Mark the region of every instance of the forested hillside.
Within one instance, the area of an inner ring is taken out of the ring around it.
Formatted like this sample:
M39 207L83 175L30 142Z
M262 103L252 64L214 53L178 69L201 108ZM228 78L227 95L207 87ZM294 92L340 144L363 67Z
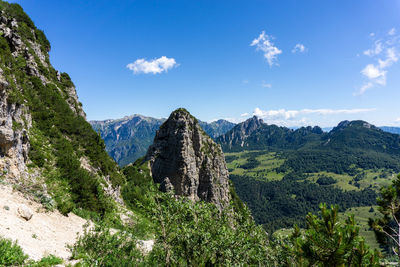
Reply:
M318 127L305 127L294 130L258 122L256 126L246 133L247 126L257 121L254 117L241 125L235 126L231 131L217 139L224 149L231 178L241 199L248 204L256 221L264 226L269 232L284 228L289 228L294 224L305 226L304 216L309 212L313 212L319 209L319 203L339 204L341 213L352 207L370 207L376 204L376 200L381 186L388 185L399 171L400 153L399 149L400 141L400 135L388 133L374 126L362 121L342 122L328 133L324 132ZM366 234L371 237L371 232Z

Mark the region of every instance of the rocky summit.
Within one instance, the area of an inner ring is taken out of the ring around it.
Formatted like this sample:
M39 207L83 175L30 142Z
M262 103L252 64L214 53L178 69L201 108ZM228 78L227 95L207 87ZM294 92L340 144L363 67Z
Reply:
M145 159L149 161L152 176L155 182L161 184L161 190L164 191L174 190L176 195L185 196L195 201L202 200L214 203L221 210L229 204L230 197L229 192L229 183L228 172L221 147L214 142L203 130L196 119L189 112L184 109L178 109L172 113L166 122L161 126L156 135L153 144L149 148Z

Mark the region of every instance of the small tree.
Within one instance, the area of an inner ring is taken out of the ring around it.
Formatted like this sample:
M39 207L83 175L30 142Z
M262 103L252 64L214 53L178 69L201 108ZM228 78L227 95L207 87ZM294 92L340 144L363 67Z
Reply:
M372 252L368 247L362 237L359 236L359 228L355 225L354 216L348 217L343 223L339 222L338 213L338 205L327 208L326 204L320 204L320 217L309 213L306 218L307 228L303 235L297 226L295 227L294 238L295 236L293 249L298 258L297 261L302 266L379 266L379 254L376 250Z
M382 187L380 192L381 196L377 200L377 204L379 205L378 210L383 216L382 218L369 219L369 224L373 229L375 233L377 240L380 244L384 246L390 251L389 247L391 250L397 257L400 263L400 175L398 175L396 179L387 187Z

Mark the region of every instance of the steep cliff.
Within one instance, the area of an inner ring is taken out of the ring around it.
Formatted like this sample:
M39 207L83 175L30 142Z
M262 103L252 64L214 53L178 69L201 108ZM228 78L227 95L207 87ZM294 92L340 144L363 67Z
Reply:
M262 119L260 119L255 116L245 121L234 126L231 130L224 134L220 136L216 139L217 142L230 149L236 146L243 147L248 137L254 132L255 132L265 124Z
M195 201L202 200L214 203L220 209L226 207L230 199L228 173L223 153L220 146L215 143L202 129L197 120L184 109L178 109L172 113L166 122L161 126L156 135L153 144L149 148L145 159L149 161L152 176L155 182L161 184L161 190L165 191L174 190L175 194L187 197Z
M20 190L59 209L64 213L79 208L104 213L112 207L110 198L121 202L118 188L123 182L124 178L119 172L118 167L104 151L104 143L86 120L81 104L78 100L75 88L68 74L59 72L52 67L49 57L50 45L43 32L38 29L18 4L10 4L0 0L0 179L13 184Z
M148 117L139 114L135 114L130 116L126 116L120 119L112 119L100 121L89 121L95 131L100 133L105 143L107 152L120 166L124 166L135 161L146 154L148 147L152 144L157 130L166 119L159 119ZM236 125L225 120L218 120L210 123L199 121L199 124L210 137L215 138L225 133Z

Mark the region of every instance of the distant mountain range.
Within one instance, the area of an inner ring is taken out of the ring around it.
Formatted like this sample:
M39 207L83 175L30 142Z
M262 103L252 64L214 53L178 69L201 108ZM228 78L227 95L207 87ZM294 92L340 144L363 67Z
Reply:
M235 124L226 120L220 120L209 123L201 121L199 123L206 133L219 142L220 142L224 150L240 149L255 147L259 148L260 142L264 144L273 144L277 142L277 138L285 136L292 132L286 140L284 145L280 143L279 147L294 148L298 147L306 142L325 132L330 132L333 128L307 127L303 127L295 129L291 129L274 125L267 127L265 123L260 119L253 117L242 123ZM105 142L107 151L110 155L119 165L123 166L133 162L145 154L149 146L153 141L156 132L165 119L158 119L137 114L118 119L112 119L101 121L90 121L94 130L100 133ZM400 127L386 127L379 127L384 131L392 133L400 134ZM239 127L241 130L228 133L235 126ZM257 134L249 138L252 132L257 130ZM263 125L262 130L258 128ZM271 136L269 139L265 136Z
M166 119L157 119L136 114L134 115L125 117L120 119L99 121L92 121L90 122L94 130L100 133L106 144L106 149L109 154L119 165L124 166L145 155L148 148L153 142L156 132L165 120ZM225 120L219 120L210 123L199 121L200 125L206 133L214 139L218 136L224 134L235 126L235 124Z
M378 127L384 131L396 134L400 134L400 127L386 126L385 126Z
M376 168L385 168L400 171L400 135L386 132L379 128L364 121L342 121L329 132L325 132L319 127L302 127L295 130L265 123L260 119L253 117L237 125L225 134L215 139L222 147L225 152L238 152L246 150L260 150L275 151L281 153L286 160L281 168L297 170L301 172L328 171L338 173L349 172L356 167L367 169Z
M380 187L388 183L400 169L400 135L389 133L364 121L343 121L328 132L324 131L319 127L304 127L293 129L266 124L260 119L253 117L244 122L240 123L216 140L222 147L227 161L231 179L239 196L249 207L257 223L261 224L271 233L278 229L290 227L294 224L304 227L303 217L309 212L317 211L319 203L338 204L344 213L346 209L353 207L361 207L367 209L376 204L375 200Z

